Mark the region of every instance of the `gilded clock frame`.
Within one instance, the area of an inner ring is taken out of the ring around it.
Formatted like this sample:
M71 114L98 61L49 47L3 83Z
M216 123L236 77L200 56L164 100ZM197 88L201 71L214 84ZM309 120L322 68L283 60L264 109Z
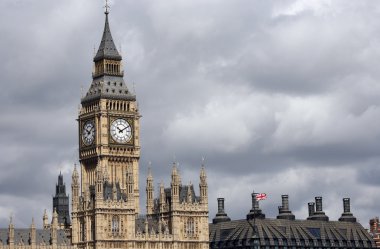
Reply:
M80 139L79 137L81 147L89 148L90 147L95 146L97 137L97 129L96 125L95 118L91 117L93 118L89 118L81 120L80 125L79 131L80 137ZM83 130L86 123L90 121L92 121L95 130L94 135L94 139L92 143L88 145L83 141Z
M135 131L134 126L134 119L130 117L120 116L109 116L108 129L108 137L109 143L110 145L127 146L134 146ZM131 129L131 137L129 141L125 143L120 143L116 141L112 138L111 131L110 131L112 123L118 119L123 119L130 125Z

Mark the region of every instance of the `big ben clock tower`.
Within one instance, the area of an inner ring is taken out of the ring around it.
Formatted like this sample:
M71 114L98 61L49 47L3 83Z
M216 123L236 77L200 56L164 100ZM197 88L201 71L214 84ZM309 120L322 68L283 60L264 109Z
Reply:
M81 106L78 119L79 141L80 175L75 169L73 174L72 195L72 211L73 219L72 240L79 248L112 247L117 247L118 241L127 239L134 234L135 218L139 211L139 197L138 180L140 151L139 136L139 114L135 95L129 91L123 78L122 58L115 46L110 30L108 19L108 11L106 8L105 17L105 27L99 48L94 58L94 70L92 76L93 80L87 93L81 100Z

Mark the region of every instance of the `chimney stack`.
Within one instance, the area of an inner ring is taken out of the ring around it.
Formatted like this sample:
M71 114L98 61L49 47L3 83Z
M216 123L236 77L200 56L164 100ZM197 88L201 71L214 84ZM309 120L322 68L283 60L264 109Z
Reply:
M282 206L279 206L279 216L278 214L277 219L282 219L295 220L295 217L289 209L289 196L287 195L282 195Z
M350 211L350 198L343 198L343 207L344 211L339 219L339 221L352 222L356 222L356 217L354 217L352 213Z
M315 209L315 204L314 202L310 202L308 203L308 207L309 217L307 218L308 220L312 219L313 215L314 217Z
M213 220L213 224L216 224L222 222L231 221L231 220L227 215L224 210L224 198L219 198L217 199L218 203L218 212Z
M322 197L315 197L316 211L316 213L320 213L323 212L322 201Z
M322 197L315 197L315 213L314 210L314 203L309 203L309 217L307 218L310 220L314 220L329 221L329 217L325 215L325 213L323 210ZM314 215L310 215L312 212L313 214Z
M263 214L261 209L259 207L259 202L256 197L257 193L256 193L253 191L252 195L251 193L252 199L252 208L248 214L247 215L247 220L255 218L259 218L263 219L265 218L265 214Z

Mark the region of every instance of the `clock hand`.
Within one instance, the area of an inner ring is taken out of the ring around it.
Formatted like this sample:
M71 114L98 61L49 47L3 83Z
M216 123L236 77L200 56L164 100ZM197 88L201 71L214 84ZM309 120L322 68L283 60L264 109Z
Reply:
M119 133L122 133L123 130L118 127L116 127L119 131Z
M127 128L129 127L127 125L125 128L120 131L123 131Z

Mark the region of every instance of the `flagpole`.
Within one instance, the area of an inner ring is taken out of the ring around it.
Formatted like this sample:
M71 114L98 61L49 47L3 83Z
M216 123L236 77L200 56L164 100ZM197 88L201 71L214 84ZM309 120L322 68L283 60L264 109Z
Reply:
M260 247L259 243L258 239L259 240L257 232L256 219L256 202L258 202L256 195L259 193L253 193L254 199L255 197L255 202L253 206L253 226L249 220L248 218L247 221L249 225L250 225L253 230L252 239L253 240L252 247L254 249L259 249Z

